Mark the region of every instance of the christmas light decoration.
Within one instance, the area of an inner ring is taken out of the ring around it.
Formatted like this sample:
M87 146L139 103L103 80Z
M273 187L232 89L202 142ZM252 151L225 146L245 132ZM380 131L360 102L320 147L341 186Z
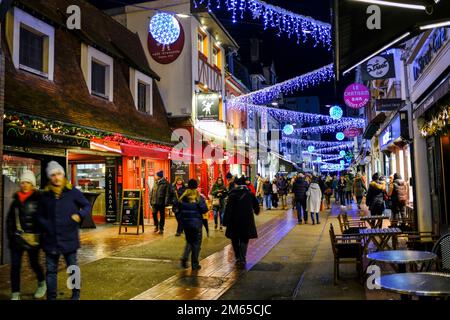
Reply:
M289 142L302 145L302 146L306 146L311 145L318 148L328 147L337 146L348 146L352 147L355 143L347 141L346 142L326 141L322 141L303 139L291 137L283 137L283 142Z
M168 13L161 12L155 14L150 20L149 31L153 38L159 43L164 45L168 45L172 44L177 41L180 35L181 31L180 25L177 19L173 15Z
M293 122L308 123L324 123L328 124L335 123L339 121L348 122L354 121L360 125L364 127L364 119L350 118L351 117L337 119L330 116L326 115L311 113L307 113L296 111L281 109L277 108L267 107L263 105L258 105L233 101L227 101L227 110L248 111L252 111L260 113L266 113L276 119L282 121L288 120Z
M340 146L330 147L318 149L315 150L317 154L318 153L327 153L334 152L338 151L342 149L351 149L353 148L353 144L347 144L349 145L344 145Z
M316 126L296 129L295 132L297 134L310 134L329 133L333 133L333 132L345 130L345 128L352 127L358 127L363 128L364 126L364 120L362 119L354 119L351 121L343 121L338 123L319 126Z
M336 139L340 141L342 141L345 137L345 136L343 132L340 132L336 133Z
M343 165L345 165L345 161L344 160L340 160L340 164Z
M423 137L435 136L440 134L444 134L448 132L450 128L449 118L450 110L450 105L448 106L441 107L440 111L431 117L431 120L422 124L420 128L420 132Z
M331 161L343 159L344 158L338 155L332 154L327 154L309 153L304 151L303 154L307 155L316 156L318 161L320 157L320 160L327 161Z
M343 150L342 150L339 152L340 156L344 157L346 154L347 153Z
M308 151L310 153L314 152L315 148L315 147L311 145L310 147L309 145L307 149Z
M262 21L264 25L264 30L271 28L277 31L278 36L285 34L289 37L296 36L298 45L301 41L304 43L309 40L314 41L314 46L320 44L330 49L332 41L331 25L306 16L300 15L276 6L268 4L259 0L194 0L193 2L196 9L200 5L205 5L208 11L211 13L213 9L221 9L224 2L228 11L231 12L233 23L237 22L237 18L243 19L246 11L250 12L253 19Z
M229 100L230 105L238 102L242 103L259 105L269 103L271 102L282 94L291 94L298 90L315 86L323 82L328 82L334 79L334 72L333 63L305 74L296 77L263 89L233 98Z
M293 125L290 124L286 124L288 125L285 125L283 129L283 133L287 135L291 135L294 131L294 129Z
M332 108L331 106L329 113L331 118L337 120L342 118L343 114L343 109L338 106L333 106Z

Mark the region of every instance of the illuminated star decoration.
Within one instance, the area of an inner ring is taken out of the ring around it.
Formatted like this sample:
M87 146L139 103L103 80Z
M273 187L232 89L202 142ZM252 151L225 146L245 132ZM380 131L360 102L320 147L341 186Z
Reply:
M173 15L166 13L157 13L151 18L149 26L149 31L154 39L160 44L167 46L177 41L180 36L181 32L181 28L179 23L177 19Z
M336 138L337 140L342 141L345 137L344 133L340 132L336 133Z
M285 34L290 38L295 35L297 39L297 45L301 42L305 43L309 40L314 42L314 46L321 45L331 50L332 38L331 25L314 19L310 17L304 16L273 5L268 4L260 0L192 0L196 9L200 5L205 5L209 13L212 12L215 3L217 8L220 8L221 3L224 2L228 11L231 12L233 24L237 22L237 17L244 20L244 13L249 10L254 20L262 20L265 30L270 28L276 30L278 36Z

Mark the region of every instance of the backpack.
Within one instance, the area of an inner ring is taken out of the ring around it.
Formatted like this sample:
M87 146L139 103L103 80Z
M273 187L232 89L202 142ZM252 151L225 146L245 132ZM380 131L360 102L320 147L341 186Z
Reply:
M401 205L405 205L407 200L407 188L406 184L402 185L395 185L395 187L397 194L397 198L399 202Z

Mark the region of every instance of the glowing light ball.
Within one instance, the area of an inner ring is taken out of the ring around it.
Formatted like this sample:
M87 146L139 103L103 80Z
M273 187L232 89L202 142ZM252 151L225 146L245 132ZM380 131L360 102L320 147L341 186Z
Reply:
M290 124L286 124L288 125L285 125L283 129L283 133L287 135L291 135L294 131L294 129L293 125Z
M342 149L339 153L340 156L344 157L346 154L347 153L343 150Z
M343 115L343 110L338 106L333 106L332 108L331 106L329 113L331 117L332 118L336 120L341 119Z
M340 141L342 141L345 137L344 133L340 132L339 131L336 135L336 139Z
M173 15L166 13L157 13L151 18L149 26L149 30L153 38L159 43L164 45L168 45L172 44L176 42L180 36L181 30L180 25L177 19Z
M313 151L314 153L315 147L314 146L308 146L308 150L307 148L308 152L312 153Z
M317 157L317 161L320 162L322 161L322 158L321 157Z
M340 162L341 165L344 165L345 163L344 159L343 161L342 159Z

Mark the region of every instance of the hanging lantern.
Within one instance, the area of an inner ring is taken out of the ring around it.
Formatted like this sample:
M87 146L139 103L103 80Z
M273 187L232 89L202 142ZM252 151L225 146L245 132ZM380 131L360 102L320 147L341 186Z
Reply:
M155 40L159 43L164 45L168 45L172 44L177 41L180 36L181 30L180 25L177 19L173 15L166 13L157 13L152 17L150 21L149 28L150 33Z
M336 138L338 141L342 141L345 137L344 133L340 132L339 132L336 134Z
M329 113L331 118L337 120L342 118L343 114L343 109L338 106L333 106L332 108L331 106Z

